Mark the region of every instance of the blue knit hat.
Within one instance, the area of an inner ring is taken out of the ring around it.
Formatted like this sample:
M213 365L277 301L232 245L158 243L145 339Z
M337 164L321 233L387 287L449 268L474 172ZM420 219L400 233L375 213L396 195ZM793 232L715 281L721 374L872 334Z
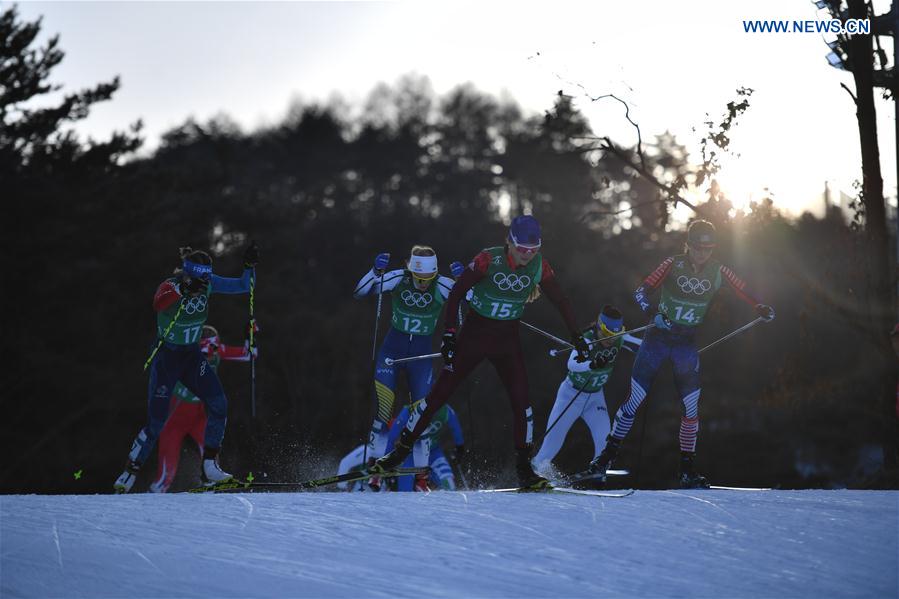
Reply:
M510 236L515 245L535 247L541 245L541 235L540 226L536 218L530 215L523 215L517 217L512 221L510 229Z

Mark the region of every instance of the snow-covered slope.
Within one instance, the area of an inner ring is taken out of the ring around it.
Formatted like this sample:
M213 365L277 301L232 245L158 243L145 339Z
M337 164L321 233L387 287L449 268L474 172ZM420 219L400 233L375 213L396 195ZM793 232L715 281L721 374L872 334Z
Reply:
M625 499L553 494L506 494L467 492L360 494L337 493L89 496L0 496L0 593L3 597L246 596L379 596L516 597L520 596L899 597L899 493L860 491L791 491L745 492L707 491L640 491Z

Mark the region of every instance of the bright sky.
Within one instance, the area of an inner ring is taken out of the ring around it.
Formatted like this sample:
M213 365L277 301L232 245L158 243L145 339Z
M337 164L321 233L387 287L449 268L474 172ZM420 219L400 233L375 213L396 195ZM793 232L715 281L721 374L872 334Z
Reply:
M193 116L202 121L223 111L247 129L281 120L292 100L326 101L335 93L359 105L378 82L394 83L402 74L428 75L438 95L465 81L493 94L507 93L531 113L549 109L558 90L577 96L596 133L610 136L622 145L635 143L635 130L625 121L621 105L612 100L590 103L579 83L593 96L612 92L629 102L646 141L667 128L699 159L697 142L707 113L718 120L739 86L755 88L750 107L732 135L732 147L741 157L726 160L719 181L737 205L759 198L763 186L771 188L778 206L791 212L821 211L824 183L853 195L852 181L861 177L855 107L840 82L853 89L851 74L831 68L824 59L829 50L821 36L813 33L744 34L743 19L827 19L807 0L756 0L752 2L631 0L513 2L486 0L475 2L425 0L412 2L29 2L18 5L21 16L29 20L44 15L44 34L59 33L66 58L53 74L68 89L86 87L120 74L123 86L111 102L97 107L79 130L99 138L142 117L149 145L155 146L161 133ZM896 197L896 144L893 102L878 100L879 136L886 195ZM878 14L889 9L888 2L874 1Z

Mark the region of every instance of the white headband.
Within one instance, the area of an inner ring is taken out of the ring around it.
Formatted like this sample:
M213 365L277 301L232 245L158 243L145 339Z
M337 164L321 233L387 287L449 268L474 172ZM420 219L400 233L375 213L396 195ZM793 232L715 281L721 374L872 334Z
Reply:
M438 270L437 256L425 256L411 255L408 262L408 268L413 274L430 276L435 274Z

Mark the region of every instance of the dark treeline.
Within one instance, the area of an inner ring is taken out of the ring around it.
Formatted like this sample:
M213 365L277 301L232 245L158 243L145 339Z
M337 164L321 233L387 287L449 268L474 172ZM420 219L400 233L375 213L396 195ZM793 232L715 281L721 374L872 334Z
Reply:
M150 156L125 160L138 145L135 130L101 143L32 131L1 136L4 267L4 312L12 332L4 348L2 439L6 458L0 468L2 492L108 492L125 459L131 440L145 419L147 379L141 368L156 334L151 300L156 287L177 265L179 245L210 250L217 274L239 275L242 249L251 237L262 246L256 298L260 353L257 369L257 417L250 418L249 367L225 362L220 372L231 404L222 462L227 470L288 480L335 469L338 457L363 441L375 402L369 376L375 301L354 301L350 292L379 251L390 251L396 267L416 242L434 246L445 275L452 260L467 261L483 247L502 243L509 214L532 213L543 223L544 249L585 326L606 302L620 306L630 327L646 324L630 293L664 257L683 250L683 224L671 223L654 186L612 156L584 151L578 140L594 133L566 96L558 95L544 116L527 116L511 101L497 99L466 85L436 97L425 79L412 76L374 90L359 115L329 105L297 105L281 124L247 134L224 116L202 123L191 120L165 134ZM852 321L865 307L858 231L835 212L822 219L786 220L769 200L738 213L721 194L711 194L701 209L720 229L718 256L777 310L777 319L704 354L698 468L716 482L736 484L828 487L861 484L879 459L883 420L867 356L872 349ZM493 370L484 364L452 400L468 436L475 475L485 481L511 480L512 442L508 401ZM639 469L640 486L669 486L677 470L677 429L681 408L668 366L662 370L628 440L620 466ZM565 362L547 355L547 341L523 331L538 436L543 432ZM649 171L662 181L696 171L678 141L663 133L646 146ZM247 320L247 297L215 296L210 319L227 343L242 344ZM755 317L750 307L723 291L702 330L700 343L709 342ZM569 471L586 465L593 449L585 427L577 424L556 463ZM525 320L562 334L562 321L545 298L528 307ZM605 391L611 412L624 400L632 358L626 356ZM187 458L178 479L186 485L199 476ZM4 118L17 99L6 96ZM632 212L607 214L638 204ZM402 383L397 398L408 398Z

